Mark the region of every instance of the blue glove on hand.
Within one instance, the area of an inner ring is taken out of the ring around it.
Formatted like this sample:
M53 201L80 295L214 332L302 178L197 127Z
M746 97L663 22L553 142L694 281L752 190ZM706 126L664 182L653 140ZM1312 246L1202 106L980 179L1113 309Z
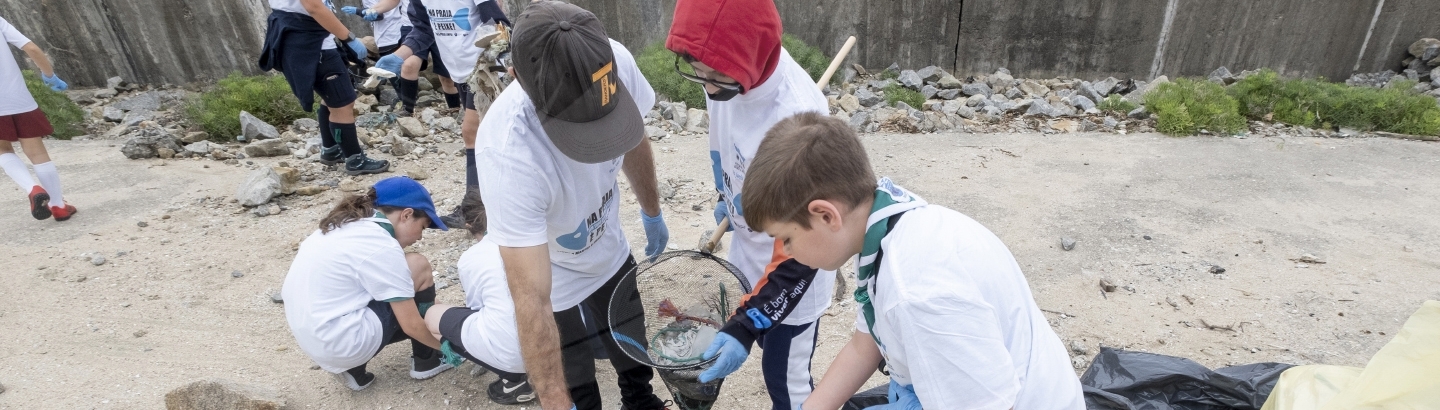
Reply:
M345 43L353 52L354 50L356 56L361 59L365 59L368 55L368 50L362 42L351 33L351 39Z
M345 6L341 8L341 12L345 14L360 15L359 9L354 6Z
M727 202L722 199L717 201L716 207L714 213L715 223L718 225L723 220L729 216L728 213L729 210ZM730 232L733 231L733 223L731 223L726 225L726 232Z
M699 375L699 381L704 384L727 376L740 368L748 356L748 352L738 340L724 332L718 334L706 352L702 355L702 359L707 360L719 356L711 367Z
M54 74L47 76L42 73L42 81L54 91L63 91L68 89L68 84L59 78L58 75L54 75Z
M922 407L912 385L908 385L902 386L892 379L888 389L889 404L868 407L864 410L922 410Z
M359 13L364 20L374 22L382 19L382 17L376 10L367 8Z
M664 251L668 243L669 233L668 228L665 223L662 212L653 217L646 215L642 209L641 214L643 226L647 237L647 245L645 249L645 255L647 259L653 261L655 257Z
M403 61L400 57L390 54L382 57L375 63L374 67L399 75Z

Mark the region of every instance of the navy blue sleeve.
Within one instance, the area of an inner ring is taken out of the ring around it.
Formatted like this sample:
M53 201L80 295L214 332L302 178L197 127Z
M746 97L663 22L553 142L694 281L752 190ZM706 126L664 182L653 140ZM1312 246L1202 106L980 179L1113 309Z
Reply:
M509 21L499 6L497 0L489 0L477 4L474 8L474 12L481 17L481 22L493 22L497 24L502 23L508 27L513 27L512 23Z
M428 11L421 0L410 0L410 5L408 15L413 27L401 43L411 49L414 55L425 57L428 56L430 48L433 47L435 42L433 32L428 15Z
M734 314L720 330L738 340L748 349L759 336L767 332L786 318L792 311L813 283L817 270L800 263L782 254L778 257L786 257L783 261L770 267L753 289L751 293L744 296ZM779 246L777 240L777 252L782 252Z

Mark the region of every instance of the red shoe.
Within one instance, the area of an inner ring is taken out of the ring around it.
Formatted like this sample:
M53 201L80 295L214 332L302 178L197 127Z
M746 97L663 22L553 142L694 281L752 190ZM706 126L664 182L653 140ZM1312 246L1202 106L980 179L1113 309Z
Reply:
M46 191L38 185L33 187L29 195L30 208L32 216L38 220L42 220L50 218L52 213L48 204L50 197Z
M75 213L79 213L77 209L67 203L62 207L57 207L53 206L49 209L56 221L65 221L71 218Z

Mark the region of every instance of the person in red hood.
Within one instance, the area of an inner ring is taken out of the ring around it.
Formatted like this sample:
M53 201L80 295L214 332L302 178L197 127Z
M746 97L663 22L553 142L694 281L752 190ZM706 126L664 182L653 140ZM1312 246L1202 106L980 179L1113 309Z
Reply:
M709 124L710 155L719 197L715 211L716 223L728 216L732 230L729 258L754 286L703 357L707 359L718 356L716 364L700 376L703 383L722 378L739 368L756 342L767 352L761 363L766 384L774 409L790 410L804 401L814 388L810 370L819 321L829 304L834 285L834 272L817 270L793 260L782 245L765 233L753 229L745 222L741 191L748 166L766 132L779 121L801 112L829 114L827 101L808 74L781 45L782 25L773 0L678 0L666 47L677 55L676 71L705 89Z

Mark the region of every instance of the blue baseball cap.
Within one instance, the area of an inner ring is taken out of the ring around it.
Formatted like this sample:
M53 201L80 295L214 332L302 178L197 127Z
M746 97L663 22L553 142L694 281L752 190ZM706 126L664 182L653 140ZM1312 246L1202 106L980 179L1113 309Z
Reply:
M374 186L376 193L375 205L409 208L424 211L430 222L429 228L439 229L443 231L449 230L437 214L430 194L422 185L409 177L397 176L378 181Z

